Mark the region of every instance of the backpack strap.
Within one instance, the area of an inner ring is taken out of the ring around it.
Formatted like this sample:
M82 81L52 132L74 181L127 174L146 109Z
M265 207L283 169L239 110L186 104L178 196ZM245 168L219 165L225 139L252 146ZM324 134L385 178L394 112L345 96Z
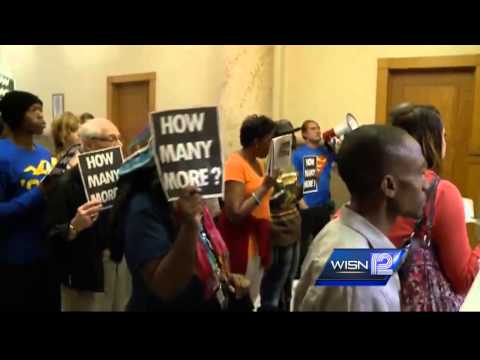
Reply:
M425 239L428 240L427 246L431 245L430 244L431 234L435 212L435 205L436 195L438 187L440 180L440 176L436 175L433 180L427 192L427 199L424 213L421 219L417 221L416 226L415 224L414 234L418 234L422 229L426 229Z

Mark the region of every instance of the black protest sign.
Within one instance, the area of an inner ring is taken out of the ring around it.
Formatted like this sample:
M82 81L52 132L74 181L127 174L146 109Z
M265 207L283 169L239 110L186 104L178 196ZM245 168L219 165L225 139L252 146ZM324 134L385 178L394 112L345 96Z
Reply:
M303 159L303 169L304 173L303 193L305 194L312 193L317 191L318 184L317 179L317 156L305 156Z
M199 188L204 198L213 198L223 196L223 160L219 128L219 118L216 106L151 113L150 123L154 141L154 154L160 179L168 200L173 201L178 199L180 191L187 186L195 186Z
M79 167L85 193L88 201L97 200L102 201L102 209L106 209L111 208L116 197L117 193L117 188L116 184L119 176L118 173L123 161L123 155L120 147L115 147L87 153L79 155Z
M8 77L1 74L0 75L0 99L7 93L13 90L14 90L14 80Z

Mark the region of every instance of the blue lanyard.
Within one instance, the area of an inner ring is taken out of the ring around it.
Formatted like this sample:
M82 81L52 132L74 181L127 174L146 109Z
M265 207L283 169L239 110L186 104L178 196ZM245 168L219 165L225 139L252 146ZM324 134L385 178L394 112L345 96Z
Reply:
M220 275L220 267L212 245L207 233L206 232L203 226L203 224L201 224L200 235L200 239L205 247L207 251L207 255L211 266L214 273L218 276Z

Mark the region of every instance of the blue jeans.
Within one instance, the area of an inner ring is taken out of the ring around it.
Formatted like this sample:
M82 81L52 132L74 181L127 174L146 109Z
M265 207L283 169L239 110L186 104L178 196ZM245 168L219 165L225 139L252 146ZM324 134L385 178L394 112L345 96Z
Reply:
M299 265L300 249L300 243L298 241L291 245L286 247L273 246L272 251L272 266L265 272L261 286L261 311L276 311L281 310L288 311L291 299L292 283L296 274Z

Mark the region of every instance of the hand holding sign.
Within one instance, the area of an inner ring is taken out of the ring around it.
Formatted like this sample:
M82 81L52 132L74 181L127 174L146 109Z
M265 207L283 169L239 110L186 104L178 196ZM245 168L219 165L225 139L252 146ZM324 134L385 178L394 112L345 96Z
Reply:
M279 170L286 171L291 164L292 146L292 135L284 135L279 137L273 138L270 148L268 157L267 170L268 175L272 175L275 170Z
M204 201L197 188L192 187L188 187L181 190L179 198L175 204L175 211L178 224L186 223L189 224L195 224L200 225L203 212L203 208L205 205Z
M268 190L273 187L275 186L277 180L281 173L280 170L276 169L278 170L273 170L273 172L271 176L266 175L264 179L262 185Z
M72 219L71 224L75 229L78 233L91 227L98 217L99 212L102 207L102 202L97 200L93 200L84 204L78 208L75 217Z

